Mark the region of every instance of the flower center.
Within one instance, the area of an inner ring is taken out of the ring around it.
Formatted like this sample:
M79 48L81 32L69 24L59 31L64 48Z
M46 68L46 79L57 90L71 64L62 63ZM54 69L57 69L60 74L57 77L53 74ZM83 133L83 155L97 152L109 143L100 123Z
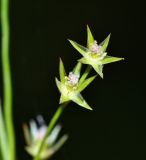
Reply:
M71 71L68 76L67 78L66 76L67 82L70 86L74 86L77 85L79 79L79 75L73 74Z
M89 49L90 50L92 55L101 55L102 54L101 47L102 46L98 45L96 39L91 45Z

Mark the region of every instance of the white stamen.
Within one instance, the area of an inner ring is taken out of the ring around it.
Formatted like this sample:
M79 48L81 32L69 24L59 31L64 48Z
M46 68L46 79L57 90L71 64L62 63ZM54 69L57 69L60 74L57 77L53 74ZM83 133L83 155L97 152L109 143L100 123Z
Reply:
M68 82L69 85L74 86L78 83L79 77L79 75L76 75L71 72L70 72L68 77L66 78Z
M97 41L95 41L91 44L90 49L90 51L95 54L100 54L101 50L101 46L97 44Z

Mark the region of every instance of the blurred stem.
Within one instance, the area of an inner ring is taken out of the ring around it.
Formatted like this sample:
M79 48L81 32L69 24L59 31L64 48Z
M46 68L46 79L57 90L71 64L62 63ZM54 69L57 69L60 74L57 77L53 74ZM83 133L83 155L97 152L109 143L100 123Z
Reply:
M14 131L12 113L12 93L11 76L10 70L9 53L9 1L7 0L1 0L1 18L2 36L2 53L1 51L2 57L2 68L3 76L4 94L4 102L3 100L4 108L4 114L5 118L6 130L8 141L8 145L9 149L8 153L10 158L10 160L15 160L15 148Z
M40 160L40 155L43 148L45 144L46 140L48 136L51 132L55 125L57 121L61 115L64 109L68 104L70 102L67 102L59 106L57 110L51 120L49 124L45 135L42 141L39 149L37 154L34 158L34 160Z

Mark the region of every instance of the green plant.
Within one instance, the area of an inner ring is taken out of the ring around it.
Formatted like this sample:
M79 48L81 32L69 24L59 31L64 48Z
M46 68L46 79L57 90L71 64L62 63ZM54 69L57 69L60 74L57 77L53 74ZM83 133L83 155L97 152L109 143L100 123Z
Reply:
M50 122L47 126L43 120L43 118L39 116L40 127L36 125L35 121L31 121L29 126L25 124L23 126L26 143L27 143L26 150L33 158L35 160L49 159L60 147L64 144L68 137L69 136L65 135L56 142L61 128L62 126L56 125L59 118L68 104L72 101L80 106L89 110L93 110L92 109L85 100L82 96L81 93L98 75L103 78L103 65L106 64L122 60L123 58L114 57L108 56L106 50L110 39L110 35L102 42L98 45L96 40L94 40L93 36L88 26L87 27L87 48L71 40L69 40L71 44L83 57L79 59L75 67L71 71L67 76L62 60L60 59L59 69L60 81L56 77L55 79L57 87L61 95L60 97L59 104L60 104L57 110L53 116ZM8 0L1 0L1 15L2 37L2 50L1 54L2 58L3 82L4 87L3 111L0 102L0 157L2 157L2 160L16 160L15 149L15 141L12 112L12 92L11 77L9 57L9 31ZM88 77L92 68L96 71L96 75ZM82 64L88 65L82 75L81 74Z

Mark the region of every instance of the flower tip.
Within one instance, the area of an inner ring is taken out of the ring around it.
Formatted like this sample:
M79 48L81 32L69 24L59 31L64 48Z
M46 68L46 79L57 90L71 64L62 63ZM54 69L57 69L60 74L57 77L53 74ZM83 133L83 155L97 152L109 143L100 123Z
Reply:
M94 110L90 107L89 110L92 111Z

